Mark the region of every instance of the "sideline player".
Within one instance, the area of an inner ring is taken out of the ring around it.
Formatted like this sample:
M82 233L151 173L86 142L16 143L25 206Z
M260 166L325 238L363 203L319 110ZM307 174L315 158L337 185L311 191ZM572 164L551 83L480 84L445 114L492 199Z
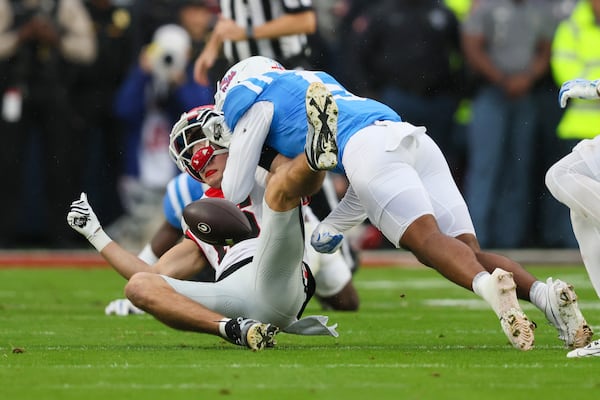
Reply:
M216 272L217 281L213 283L184 281L147 271L149 266L114 242L105 234L84 193L79 200L73 202L67 220L71 227L86 237L90 242L115 269L128 280L125 291L132 303L172 328L207 333L223 337L232 343L256 350L272 346L279 326L289 333L338 336L334 326L327 327L327 317L311 316L299 319L314 290L314 280L308 267L303 261L305 243L301 212L301 196L313 194L322 184L325 172L311 171L303 155L281 166L270 176L262 200L263 223L258 237L242 241L229 248L228 252L215 254L221 259ZM193 139L189 147L196 163L201 162L195 172L208 183L217 178L213 165L227 150L215 143L208 145ZM191 241L183 241L164 255L177 261L177 252L184 246L196 245ZM197 252L188 254L188 261L194 262L201 255ZM305 188L302 192L296 191L297 186ZM187 235L194 238L189 229Z
M534 347L534 325L523 312L517 297L530 301L537 306L557 329L560 337L568 347L578 347L590 342L592 333L578 307L573 287L559 280L539 281L515 262L499 255L480 250L466 204L454 182L445 159L437 146L425 133L426 129L406 123L390 108L371 99L359 97L349 92L327 73L316 71L287 71L278 62L262 57L252 57L233 66L218 84L215 99L216 108L223 111L229 132L221 132L230 142L230 154L221 185L225 197L235 202L243 198L248 191L248 172L257 167L263 145L270 146L284 156L291 158L306 151L312 169L326 169L345 174L351 184L340 204L313 232L312 245L322 252L335 251L343 237L342 233L368 217L395 246L410 250L420 262L435 269L452 282L476 293L489 304L500 320L502 329L513 346L524 351ZM311 130L307 135L305 127L307 117L317 131L329 130L329 137L322 134L311 139Z
M579 142L570 153L555 163L547 172L545 180L546 185L553 196L559 201L569 207L573 230L577 239L584 264L596 293L600 299L600 134L592 139L585 139ZM566 82L562 85L559 94L559 103L562 108L566 107L568 99L572 98L587 99L600 99L600 79L593 81L582 79L574 79ZM568 358L591 356L600 356L600 340L596 340L585 347L573 350L567 354ZM600 113L600 108L595 111Z

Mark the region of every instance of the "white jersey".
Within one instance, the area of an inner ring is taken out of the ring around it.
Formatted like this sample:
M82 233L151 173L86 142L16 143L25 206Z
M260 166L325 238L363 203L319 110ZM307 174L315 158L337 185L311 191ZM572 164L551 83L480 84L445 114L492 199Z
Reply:
M239 261L239 254L249 254L248 257L252 256L256 249L253 239L246 240L235 245L236 249L235 256L226 257L232 247L228 246L217 246L208 244L197 239L188 229L185 233L190 239L194 240L205 256L210 265L215 269L215 276L217 280L224 271ZM258 236L260 232L260 224L262 220L262 203L264 196L267 171L258 167L255 177L255 183L252 190L246 199L238 204L238 208L246 215L253 228L254 237ZM202 198L213 197L217 197L224 198L221 190L209 188L204 193ZM248 248L248 251L240 251L244 249Z

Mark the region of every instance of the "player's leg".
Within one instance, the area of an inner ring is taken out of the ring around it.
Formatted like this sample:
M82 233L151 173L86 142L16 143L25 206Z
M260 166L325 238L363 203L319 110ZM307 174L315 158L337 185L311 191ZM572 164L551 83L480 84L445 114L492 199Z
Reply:
M271 309L285 318L294 318L300 314L305 303L313 295L306 292L308 276L303 276L302 263L304 252L304 221L300 206L302 197L316 192L322 186L326 169L334 168L337 164L337 149L335 136L337 132L337 107L330 93L321 84L308 87L306 105L310 131L307 136L306 152L276 167L268 180L263 203L263 217L261 233L258 239L258 248L251 265L257 269L256 284L257 290L262 296L263 303L260 308Z
M386 126L372 126L362 130L351 138L346 145L343 161L350 182L360 199L370 219L392 243L410 250L422 264L430 266L451 281L467 289L472 290L486 300L500 319L505 334L516 348L527 350L533 347L533 326L520 308L516 295L516 286L510 272L499 269L491 276L479 262L473 250L464 243L440 231L434 209L445 203L434 204L420 177L428 175L430 181L449 179L449 185L454 185L449 169L439 149L428 136L423 134L423 129L404 123L391 123Z
M584 265L594 288L600 299L600 227L593 223L592 224L590 219L571 212L571 219L574 232L578 242Z
M318 253L310 244L310 235L305 235L305 254L306 260L314 276L316 285L315 296L324 308L342 311L354 311L358 310L359 304L359 296L352 282L352 276L353 264L350 264L342 252L341 249L331 254ZM317 216L313 213L312 200L311 206L303 207L305 229L307 233L311 233L319 223Z
M587 272L598 295L600 297L600 191L600 182L594 177L598 175L591 169L590 165L598 165L596 160L600 157L600 136L593 140L579 143L573 152L565 156L551 167L546 174L546 184L552 195L570 209L572 225ZM587 155L589 162L584 159Z
M456 237L470 247L474 252L478 261L488 272L493 274L495 269L499 268L511 274L515 283L518 298L530 301L544 313L548 320L558 330L559 338L563 340L568 347L580 347L590 342L592 333L576 302L577 297L572 286L560 280L550 278L545 282L540 281L526 270L518 263L500 255L487 252L482 252L477 241L467 207L458 189L451 179L450 172L445 170L442 163L438 168L435 162L423 156L419 158L415 166L418 170L424 185L427 189L433 204L437 221L441 231L449 236ZM425 137L420 145L424 147L434 145ZM435 154L435 149L429 151ZM424 160L423 165L419 165Z
M340 253L337 252L333 254L322 254L322 256L330 256L333 258L321 260L323 263L318 270L314 274L316 285L315 295L321 304L325 309L331 309L339 311L356 311L359 307L359 296L353 284L351 272Z
M265 347L271 347L274 343L273 338L278 330L275 326L244 317L229 318L224 315L247 315L248 304L240 294L246 292L240 282L247 282L251 276L240 276L240 280L234 284L232 279L228 284L183 281L152 273L141 272L132 276L125 288L126 295L136 306L152 315L161 322L175 329L210 334L222 337L232 343L250 348L254 350L260 350Z

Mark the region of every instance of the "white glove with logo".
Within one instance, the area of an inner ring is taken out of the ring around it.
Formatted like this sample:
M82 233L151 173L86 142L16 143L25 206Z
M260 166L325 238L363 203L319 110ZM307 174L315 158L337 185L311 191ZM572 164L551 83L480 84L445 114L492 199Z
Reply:
M569 98L590 99L596 99L600 98L599 90L600 88L600 79L592 81L584 79L575 79L564 82L559 93L559 103L562 108L566 107L567 101Z
M325 223L319 223L311 235L311 246L317 251L321 253L333 253L341 247L344 236L330 225Z
M111 302L106 306L105 310L105 314L108 315L127 316L133 314L137 315L146 313L144 311L132 304L130 300L126 299L116 299Z
M70 210L67 216L67 222L73 229L81 234L99 251L100 251L113 240L103 231L103 230L97 217L88 202L86 193L82 192L79 200L73 201L71 204Z
M222 147L229 148L232 134L231 132L225 123L223 113L212 109L205 109L198 114L197 120L200 124L202 128L202 131L206 137L212 142L217 144Z

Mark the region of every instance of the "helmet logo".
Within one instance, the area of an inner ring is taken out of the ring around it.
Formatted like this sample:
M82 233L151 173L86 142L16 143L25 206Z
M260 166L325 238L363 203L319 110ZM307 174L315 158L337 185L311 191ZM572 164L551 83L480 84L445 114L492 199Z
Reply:
M237 71L233 70L226 76L221 80L219 89L223 92L225 93L227 90L229 86L237 74Z

